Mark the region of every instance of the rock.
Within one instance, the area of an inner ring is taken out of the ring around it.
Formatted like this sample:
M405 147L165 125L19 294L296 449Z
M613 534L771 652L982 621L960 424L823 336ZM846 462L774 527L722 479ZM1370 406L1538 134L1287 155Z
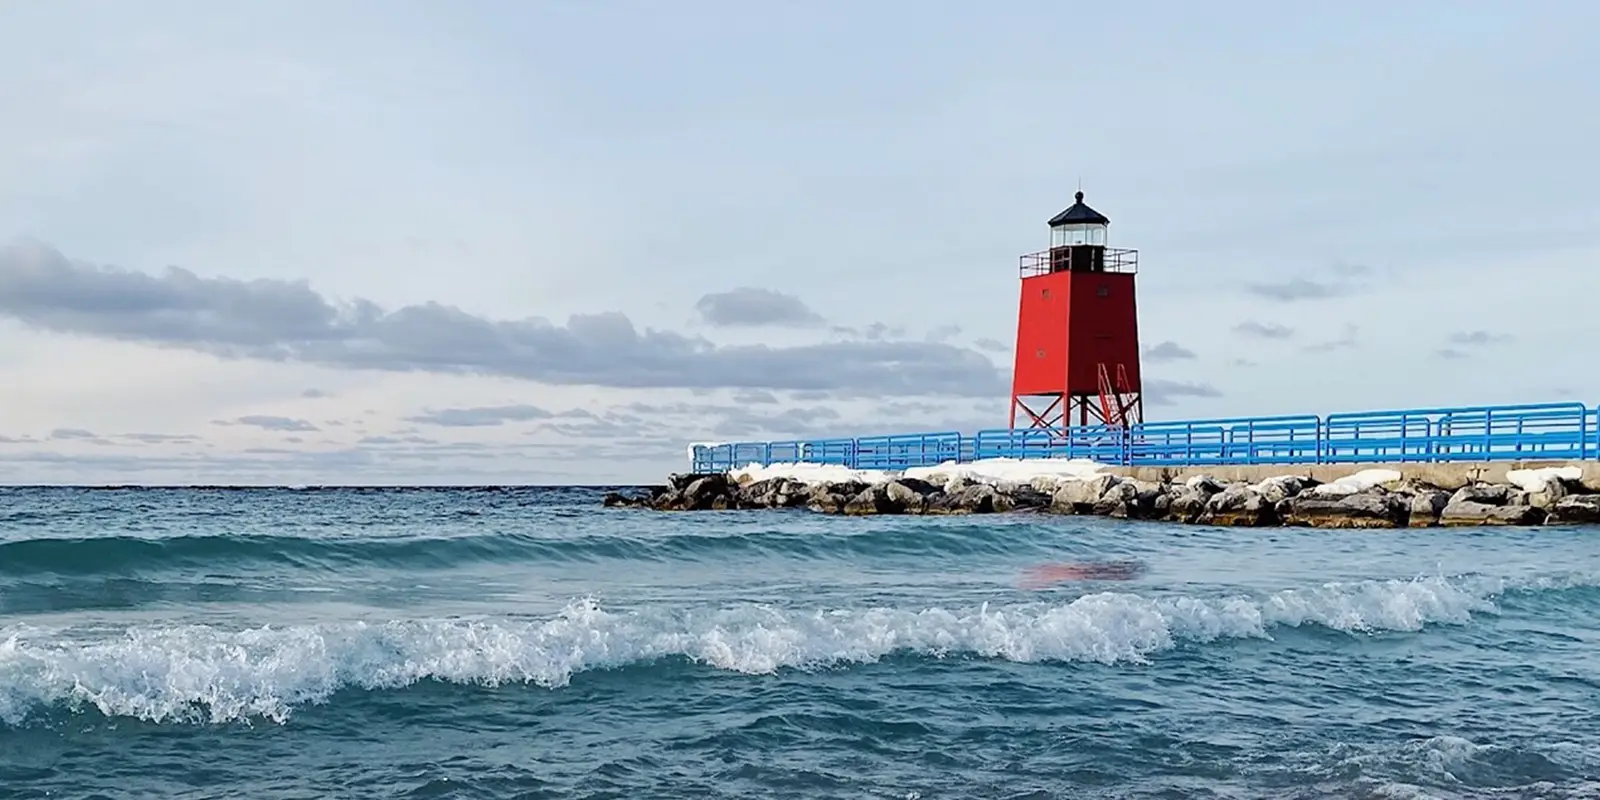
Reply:
M1014 491L1007 494L1014 503L1017 510L1045 510L1051 507L1053 500L1053 494L1042 491L1031 485L1024 485L1019 487Z
M768 508L775 505L774 497L786 481L780 478L773 478L741 485L736 483L732 489L736 503L736 507L749 509L760 508Z
M1284 524L1326 528L1353 529L1390 528L1402 527L1407 524L1410 511L1409 503L1400 495L1376 489L1339 496L1327 496L1311 493L1285 498L1277 504L1276 511Z
M915 478L900 478L892 482L921 495L926 496L934 494L943 490L942 487L927 481Z
M604 507L642 507L648 504L648 497L642 497L630 496L615 492L609 492L605 494L602 502Z
M1536 484L1534 489L1526 491L1526 504L1549 511L1570 494L1566 484L1559 480L1550 480L1545 482Z
M1205 512L1207 504L1212 497L1222 492L1225 487L1213 480L1208 476L1199 476L1175 487L1170 497L1166 519L1188 523L1198 522Z
M847 515L856 516L899 513L905 509L891 500L886 485L868 486L845 502L841 511Z
M806 505L807 509L817 513L834 514L843 513L846 504L850 502L853 496L834 491L832 487L825 486L817 489L812 492Z
M1418 488L1410 496L1410 508L1408 522L1409 527L1429 527L1437 525L1444 509L1450 500L1451 494L1443 490Z
M685 510L684 493L680 490L669 489L668 491L654 497L650 501L650 507L656 510Z
M1093 513L1093 508L1111 487L1119 483L1119 478L1111 475L1100 475L1090 479L1064 482L1052 495L1052 509L1060 513L1069 513L1084 514Z
M1439 525L1453 527L1487 525L1537 525L1544 522L1546 515L1545 510L1523 504L1496 505L1470 500L1459 500L1453 497L1442 510L1439 520ZM1458 494L1474 487L1464 487Z
M686 491L690 485L701 479L721 477L724 481L728 478L725 473L675 473L668 476L668 488L673 491L680 492Z
M1449 504L1464 503L1474 503L1495 506L1500 506L1508 503L1516 489L1510 485L1474 484L1459 488L1450 498Z
M958 487L954 493L947 488L945 492L931 497L925 513L930 514L949 515L982 514L1009 511L1015 507L1015 501L999 492L995 487L979 483L968 483Z
M1275 507L1264 499L1261 494L1250 486L1239 484L1227 488L1211 497L1207 502L1199 521L1205 524L1252 527L1271 525L1277 521Z
M1121 518L1140 519L1153 518L1158 498L1165 496L1163 484L1129 479L1112 484L1092 507L1093 514Z
M1307 487L1308 479L1298 476L1279 476L1262 481L1251 488L1261 495L1264 501L1275 506L1284 500L1298 495Z
M811 500L814 492L813 487L801 481L793 480L785 480L767 500L772 507L783 508L792 508L805 507Z
M926 511L929 496L935 494L938 490L930 484L920 481L906 481L902 480L892 482L886 485L885 492L888 500L900 509L901 513L921 514ZM929 491L920 491L917 483L927 487Z
M1546 521L1546 525L1600 524L1600 494L1586 494L1582 495L1569 495L1556 502L1550 510Z
M727 508L732 502L735 488L725 474L714 474L698 478L688 484L682 491L682 508L686 510L721 510Z

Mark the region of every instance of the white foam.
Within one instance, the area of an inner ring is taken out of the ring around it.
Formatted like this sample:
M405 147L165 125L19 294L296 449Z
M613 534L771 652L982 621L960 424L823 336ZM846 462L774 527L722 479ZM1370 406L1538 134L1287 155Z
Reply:
M590 600L577 601L549 620L423 620L226 630L208 626L133 628L116 635L10 626L0 629L0 720L16 726L44 706L67 705L152 721L219 722L255 718L284 721L295 707L327 701L338 689L393 689L430 679L466 684L526 683L555 688L567 684L574 674L680 656L725 671L755 675L866 662L907 651L933 657L960 655L1023 662L1139 663L1179 642L1269 636L1274 626L1320 625L1343 631L1415 631L1428 624L1466 624L1474 613L1493 613L1502 581L1432 578L1403 581L1369 581L1281 591L1264 597L1144 596L1128 593L1098 593L1061 603L1043 602L958 608L787 609L751 604L713 610L613 612Z
M941 485L958 478L978 483L997 484L1047 484L1091 479L1106 469L1105 465L1086 459L1029 459L995 458L963 463L947 462L931 467L910 468L904 471L904 477L919 479Z
M1544 491L1550 482L1563 481L1577 481L1581 479L1583 471L1580 466L1572 466L1509 470L1506 474L1507 481L1526 492L1533 493Z
M1327 496L1342 496L1368 490L1386 483L1400 480L1403 476L1399 471L1391 469L1373 468L1360 471L1317 486L1312 490L1315 494Z

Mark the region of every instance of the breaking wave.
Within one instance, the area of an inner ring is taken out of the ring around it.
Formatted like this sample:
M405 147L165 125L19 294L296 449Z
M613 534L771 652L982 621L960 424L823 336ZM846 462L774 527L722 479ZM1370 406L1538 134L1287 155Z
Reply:
M1328 584L1255 596L1154 596L1109 592L1085 595L1069 602L917 608L876 607L800 610L750 604L714 609L612 611L585 597L549 619L413 620L230 630L202 625L129 628L110 636L18 626L0 628L0 720L14 727L53 707L161 722L229 722L259 717L283 723L296 707L325 702L342 689L398 689L426 680L485 685L524 683L553 688L565 686L577 673L678 659L731 672L759 675L786 669L810 670L873 662L887 657L1000 659L1024 663L1146 663L1152 656L1187 644L1271 636L1276 628L1310 626L1345 632L1414 632L1430 625L1466 625L1475 615L1499 613L1498 602L1509 592L1534 593L1591 587L1589 580L1552 579L1516 584L1475 575Z

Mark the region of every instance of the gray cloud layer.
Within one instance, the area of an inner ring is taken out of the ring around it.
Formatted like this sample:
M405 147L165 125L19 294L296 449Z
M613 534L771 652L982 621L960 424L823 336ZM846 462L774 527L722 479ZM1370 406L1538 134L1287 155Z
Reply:
M546 383L631 388L687 388L720 387L827 391L910 396L927 394L985 396L1005 391L1004 374L979 352L945 343L906 341L844 341L793 347L719 346L703 338L663 331L639 331L624 314L613 312L572 316L564 327L542 319L491 320L433 302L387 311L364 299L337 307L302 281L210 279L176 267L159 276L73 262L49 247L25 243L0 250L0 314L41 329L206 352L221 357L300 362L343 368L505 376Z
M742 287L725 292L707 294L697 302L696 309L707 323L716 326L807 326L822 323L822 318L797 297L767 289Z
M1279 340L1290 338L1293 334L1293 329L1274 323L1264 323L1253 321L1246 321L1235 326L1232 330L1243 336L1262 339Z
M1179 360L1191 360L1197 358L1197 353L1169 340L1157 344L1147 349L1144 354L1145 359L1154 363Z

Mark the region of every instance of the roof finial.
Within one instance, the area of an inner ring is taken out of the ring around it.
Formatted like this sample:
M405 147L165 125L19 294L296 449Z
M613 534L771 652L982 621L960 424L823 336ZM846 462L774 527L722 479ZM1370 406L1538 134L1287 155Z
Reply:
M1078 203L1082 203L1084 196L1083 192L1080 188L1075 195L1075 199Z

